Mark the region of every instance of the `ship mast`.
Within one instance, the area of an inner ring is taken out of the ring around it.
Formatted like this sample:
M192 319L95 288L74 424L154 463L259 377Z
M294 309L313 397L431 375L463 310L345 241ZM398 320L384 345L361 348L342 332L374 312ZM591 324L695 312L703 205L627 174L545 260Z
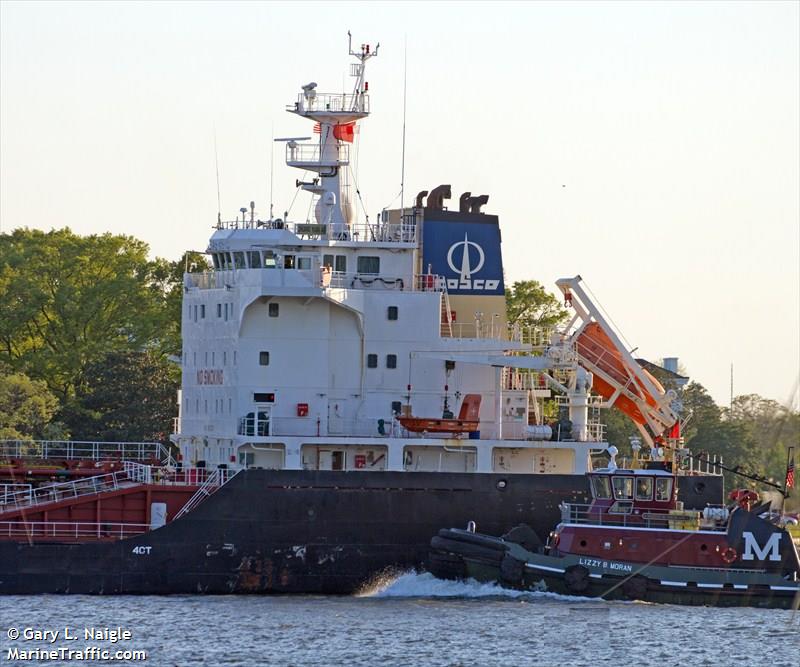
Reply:
M369 44L361 44L360 50L353 50L351 35L348 31L349 54L358 61L351 64L350 75L355 78L353 93L327 94L317 93L315 81L304 85L297 101L286 110L315 122L314 133L319 132L319 141L315 143L299 143L294 140L288 141L286 147L286 162L288 166L317 173L318 177L309 182L297 182L300 187L318 197L315 209L315 219L317 224L324 227L323 233L330 239L349 239L352 220L352 210L347 172L350 163L349 149L354 137L356 121L369 116L368 83L365 79L365 62L378 54L379 44L372 50Z

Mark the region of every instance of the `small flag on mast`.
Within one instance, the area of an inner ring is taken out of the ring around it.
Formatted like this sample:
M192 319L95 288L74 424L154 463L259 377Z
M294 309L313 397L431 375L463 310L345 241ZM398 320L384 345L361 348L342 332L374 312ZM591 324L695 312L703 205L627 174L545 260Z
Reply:
M794 457L793 453L791 459L787 468L785 484L785 488L788 489L793 488L795 483L795 468Z
M358 130L355 121L347 123L333 125L333 135L338 140L350 143L354 142L354 136ZM321 134L321 124L318 122L314 124L313 131L316 134Z

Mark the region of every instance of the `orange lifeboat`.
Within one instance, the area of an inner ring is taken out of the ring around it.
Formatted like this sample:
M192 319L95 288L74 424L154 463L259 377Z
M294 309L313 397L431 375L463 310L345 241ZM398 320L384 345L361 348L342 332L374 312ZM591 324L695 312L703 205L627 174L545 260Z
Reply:
M399 421L402 426L409 431L414 432L451 433L470 433L479 431L479 410L482 396L478 394L466 394L464 398L457 419L445 419L410 417L400 417Z
M579 335L576 342L578 355L610 377L613 383L595 373L592 389L608 400L613 396L619 385L638 397L656 410L660 409L659 404L655 397L644 387L640 380L630 373L626 368L621 355L599 323L590 321ZM621 393L613 404L636 423L643 425L648 423L634 399ZM663 396L665 388L649 373L643 368L644 373Z

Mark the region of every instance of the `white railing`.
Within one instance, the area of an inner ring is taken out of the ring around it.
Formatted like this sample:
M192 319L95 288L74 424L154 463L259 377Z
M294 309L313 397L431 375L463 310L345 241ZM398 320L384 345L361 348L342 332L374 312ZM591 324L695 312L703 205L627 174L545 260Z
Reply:
M350 111L369 113L369 95L365 93L346 94L342 93L331 94L314 92L308 95L300 92L296 103L286 106L287 110L300 112L309 111L319 111L342 112Z
M701 512L687 510L643 509L634 509L629 506L627 512L609 512L607 507L595 507L585 504L561 503L561 523L618 526L629 526L655 528L677 527L690 525L700 528ZM702 529L725 531L725 525L719 524L708 525L705 521ZM624 501L630 503L633 501Z
M416 225L410 222L396 223L371 223L360 220L351 223L348 227L334 237L338 240L346 240L369 243L379 242L384 243L389 242L416 243ZM302 238L315 239L328 239L328 225L324 223L308 222L287 222L279 219L266 221L256 220L252 222L248 220L222 221L217 223L216 228L220 230L227 229L262 229L287 230ZM236 271L246 268L281 268L277 265L270 267L258 266L248 267L244 266L235 267ZM202 273L190 273L185 276L192 276L203 275ZM186 287L198 286L185 282ZM221 269L217 271L231 271L235 269ZM272 255L271 259L276 261L276 256Z
M7 484L0 484L0 506L4 505L12 499L17 497L26 496L30 497L32 489L32 485L28 484L22 484L11 483Z
M126 471L115 472L71 481L45 485L31 489L21 490L15 493L6 494L5 501L0 508L0 512L9 511L85 496L98 494L119 489L124 482L129 481Z
M55 441L33 440L0 440L0 458L24 458L65 459L69 460L80 459L100 460L104 459L151 460L167 461L170 455L169 448L161 443L153 442L116 442L94 441Z
M113 539L122 539L142 534L149 531L151 527L147 524L131 523L83 522L32 522L20 520L0 522L0 537L12 538L66 540Z
M175 520L190 512L198 506L203 500L211 495L228 482L239 472L239 470L221 469L216 469L210 472L203 483L176 515Z
M347 165L349 162L349 144L339 144L338 148L335 152L335 156L331 155L334 151L326 145L321 152L319 143L310 144L306 143L300 144L291 141L286 144L285 157L287 164L297 163L327 165Z
M357 289L369 289L403 291L409 291L411 288L408 278L378 274L366 274L352 273L332 272L330 280L329 287L334 288Z

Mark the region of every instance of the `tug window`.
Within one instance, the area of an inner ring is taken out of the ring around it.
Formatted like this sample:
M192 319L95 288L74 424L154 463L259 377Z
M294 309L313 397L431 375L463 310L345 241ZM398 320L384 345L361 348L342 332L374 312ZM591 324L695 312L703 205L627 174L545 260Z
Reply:
M357 258L357 272L360 274L380 274L380 258L372 256L362 256Z
M263 366L269 366L270 356L268 351L261 351L259 354L259 364Z
M672 478L666 478L662 479L660 478L656 480L656 494L655 499L658 501L667 501L671 500L672 492Z
M279 317L279 304L272 302L268 304L268 317Z
M650 477L641 477L636 479L636 500L652 500L653 486L653 479Z
M377 354L367 354L367 368L377 368L378 364L378 358Z
M613 485L615 498L623 500L629 500L633 499L633 477L613 477Z
M388 306L387 310L387 314L388 320L393 321L398 320L398 314L399 314L397 306Z
M611 486L608 477L604 476L595 476L591 478L594 497L600 499L611 499Z
M386 368L391 369L397 369L397 355L393 354L388 354L386 357Z

